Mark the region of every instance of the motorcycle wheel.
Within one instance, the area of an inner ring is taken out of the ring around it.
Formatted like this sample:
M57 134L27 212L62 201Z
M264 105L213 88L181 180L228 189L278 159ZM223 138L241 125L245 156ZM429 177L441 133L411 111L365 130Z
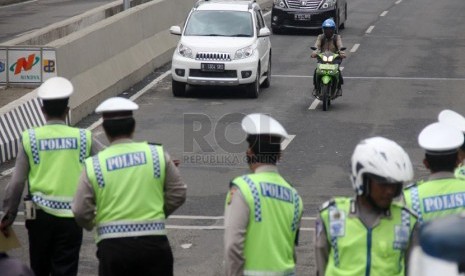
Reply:
M321 87L322 95L323 111L327 111L329 109L330 101L330 86L328 85L322 85Z

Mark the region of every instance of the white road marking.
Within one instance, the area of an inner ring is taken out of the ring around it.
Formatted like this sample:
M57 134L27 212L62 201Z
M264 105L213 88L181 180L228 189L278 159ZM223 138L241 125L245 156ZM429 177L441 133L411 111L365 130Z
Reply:
M353 44L355 45L351 48L350 52L356 52L360 45L361 44L356 43L358 44Z
M133 101L140 97L141 96L167 76L171 73L171 70L168 70L161 75L155 79L150 83L133 95L129 98L129 99ZM102 120L101 118L95 122L90 126L87 128L90 130L92 130L99 126L102 122Z
M292 141L296 136L297 135L289 135L289 138L285 139L281 144L281 149L283 152Z
M379 15L382 17L384 17L388 12L389 11L384 11Z
M373 25L371 25L366 31L367 34L371 33L375 26Z
M0 10L1 9L12 7L21 5L28 4L39 1L37 0L32 0L30 1L24 2L12 4L3 6L0 6Z
M399 0L394 3L397 4L398 4L402 2L402 0Z
M272 77L276 77L280 78L278 77L287 78L313 78L313 76L307 75L309 76L295 75L272 75Z
M371 77L357 76L347 77L349 76L344 76L344 79L348 78L349 79L359 79L390 80L415 80L436 81L465 81L465 78L437 78L431 77L433 78L425 77L391 77L375 76ZM272 77L285 78L312 78L312 76L298 75L272 75Z
M308 109L309 110L311 110L316 109L316 108L321 101L317 99L315 99L312 103Z
M183 244L180 246L184 249L188 249L193 245L190 243L186 243L188 244Z
M262 15L265 17L271 14L271 11L269 11L265 13Z

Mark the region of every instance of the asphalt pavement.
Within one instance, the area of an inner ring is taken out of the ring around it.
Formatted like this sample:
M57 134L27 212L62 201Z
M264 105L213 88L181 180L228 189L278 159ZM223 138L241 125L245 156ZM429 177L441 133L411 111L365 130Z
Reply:
M329 111L322 111L321 104L310 95L315 61L309 58L310 48L316 38L316 33L300 32L272 36L273 58L272 80L271 87L263 90L258 99L248 99L240 90L228 88L190 88L187 98L174 98L171 93L171 80L169 74L153 85L135 101L141 106L136 115L137 122L135 139L162 143L175 159L181 159L180 171L188 186L188 200L169 220L169 235L175 258L175 275L222 275L222 219L225 195L231 178L249 172L242 158L247 147L239 123L244 114L258 112L270 114L282 123L293 138L287 144L279 167L281 172L297 189L302 196L305 205L303 229L297 253L297 275L314 275L313 243L313 223L319 205L331 197L353 195L349 177L349 160L355 145L363 138L380 135L395 140L407 150L414 164L416 180L423 178L427 173L422 164L423 154L417 143L417 136L423 127L437 120L438 113L446 108L462 112L465 101L462 90L465 85L465 54L462 50L465 43L465 19L462 15L465 5L462 0L439 1L429 0L394 0L382 1L354 0L348 3L348 19L341 33L348 57L342 64L344 77L343 96L332 103ZM80 275L96 275L95 246L90 232L86 234L81 254ZM156 79L169 69L169 65L146 79L141 87ZM193 130L201 126L210 130L203 136L193 136ZM11 176L0 176L0 195ZM13 253L27 262L27 250L23 248ZM98 126L92 131L102 142L107 140ZM20 217L15 228L27 241ZM91 117L81 124L89 125L97 118Z

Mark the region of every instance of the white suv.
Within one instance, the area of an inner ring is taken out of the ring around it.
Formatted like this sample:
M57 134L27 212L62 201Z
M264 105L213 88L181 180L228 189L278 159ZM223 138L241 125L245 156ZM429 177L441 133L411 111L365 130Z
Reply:
M208 85L231 86L245 85L247 94L250 98L258 98L260 87L269 87L271 76L271 45L269 37L271 33L264 20L260 7L255 1L227 0L201 0L195 4L188 16L183 30L178 26L172 26L170 30L171 34L182 36L173 55L171 72L172 78L172 90L175 97L183 97L186 92L186 85Z

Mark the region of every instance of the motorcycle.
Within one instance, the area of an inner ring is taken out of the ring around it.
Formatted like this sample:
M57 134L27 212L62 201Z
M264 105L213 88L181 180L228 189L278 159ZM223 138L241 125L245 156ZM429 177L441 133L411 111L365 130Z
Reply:
M343 58L339 52L335 53L328 51L317 54L316 59L317 57L316 80L316 93L314 96L323 103L323 112L328 110L332 100L336 99L338 97L337 93L337 89L339 81L339 73L340 75L339 66ZM347 47L342 47L339 51L344 51ZM311 47L312 50L317 50L317 47Z

